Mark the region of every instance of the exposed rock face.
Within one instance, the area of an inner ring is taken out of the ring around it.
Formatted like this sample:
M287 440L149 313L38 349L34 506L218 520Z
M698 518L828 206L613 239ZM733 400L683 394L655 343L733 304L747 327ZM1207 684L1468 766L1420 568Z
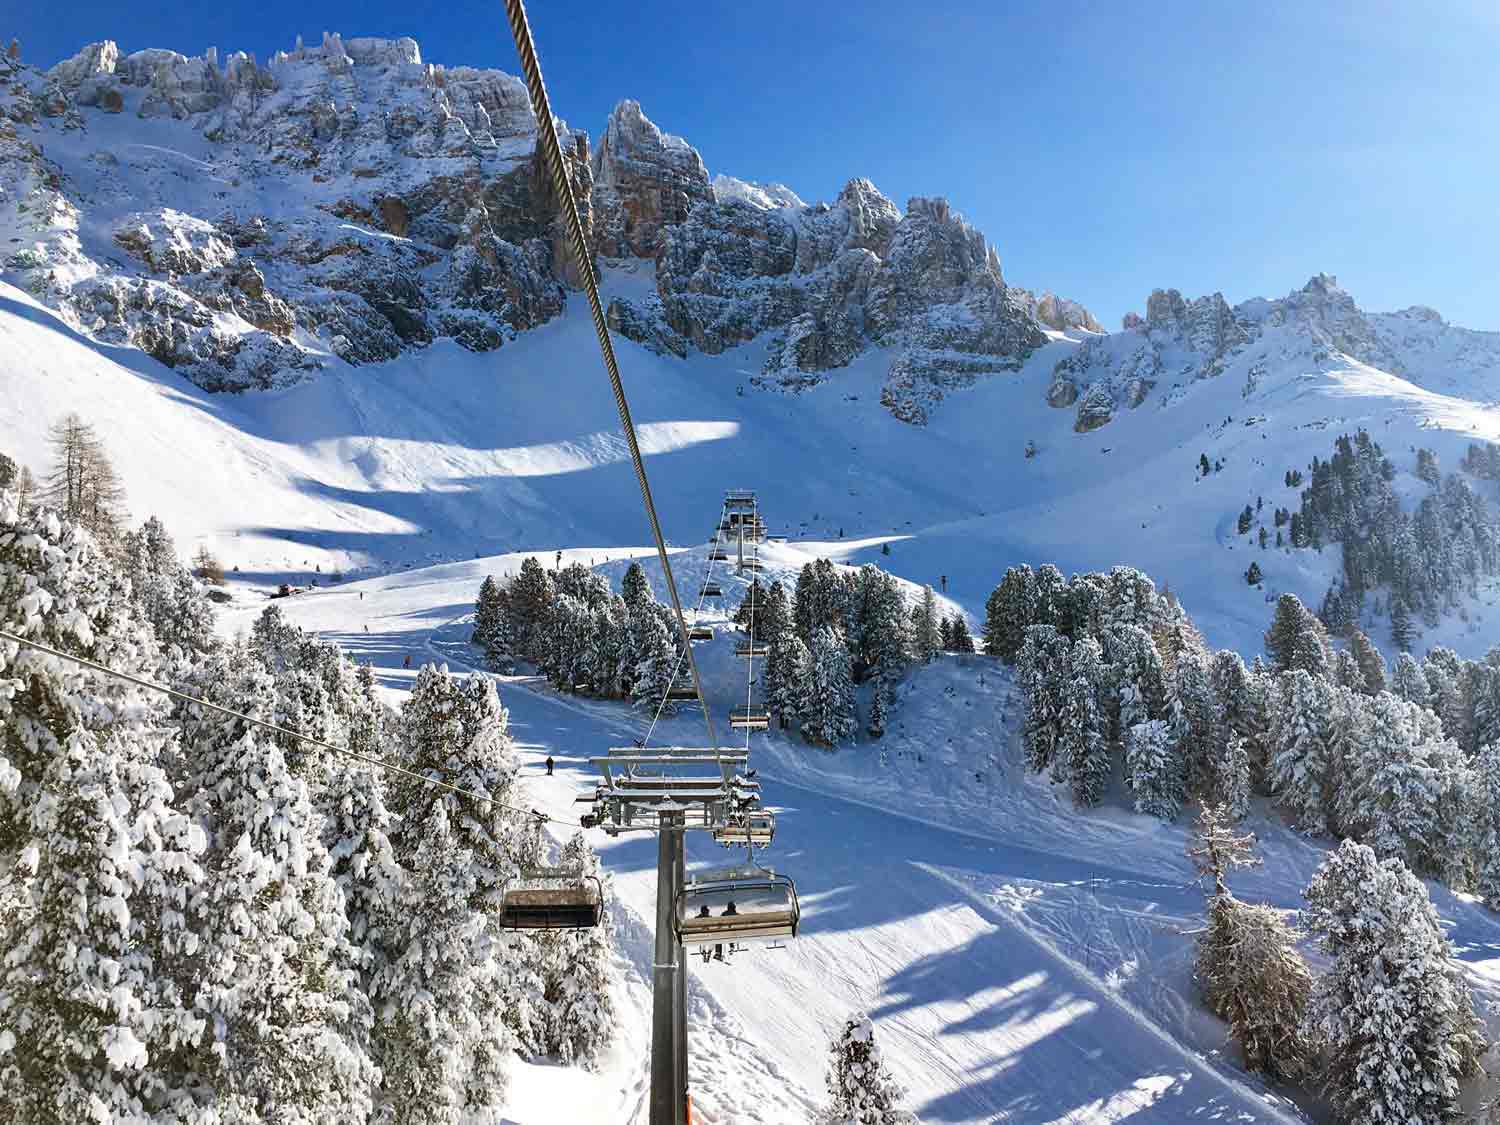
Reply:
M263 64L246 53L195 57L155 48L123 56L112 42L93 44L46 73L0 58L0 223L8 270L84 332L138 345L208 388L264 386L295 379L336 357L353 364L385 360L446 336L472 349L490 349L558 315L579 275L536 143L536 124L524 83L501 72L425 64L415 41L324 36L321 44L277 53ZM833 203L807 206L788 187L710 176L697 152L626 100L614 108L595 151L584 134L557 123L588 235L605 259L650 259L656 268L656 295L611 302L606 317L616 332L665 354L716 353L757 340L760 383L784 389L807 387L876 346L890 352L883 400L897 417L920 423L949 391L1015 368L1046 339L1036 318L1077 328L1092 323L1085 309L1049 294L1039 300L1006 285L994 249L941 199L912 198L904 213L865 179L850 180ZM170 150L119 143L115 114L158 119L157 130L182 130ZM132 201L123 218L92 221L93 183L103 180L114 197ZM65 157L53 165L44 152L53 143Z
M1115 406L1114 397L1109 388L1101 384L1093 384L1079 403L1074 428L1076 432L1083 433L1091 431L1105 425L1111 420Z
M1263 323L1268 326L1290 324L1305 332L1319 345L1330 352L1336 351L1396 374L1402 373L1403 365L1380 337L1371 323L1357 307L1352 297L1339 286L1335 277L1327 274L1317 274L1303 288L1272 304Z
M20 234L7 262L39 297L61 309L82 329L137 344L207 387L263 386L300 377L335 355L353 363L383 360L446 335L473 349L490 348L559 314L578 276L536 144L536 126L525 84L503 72L424 65L416 41L325 36L321 46L277 53L264 67L244 53L188 58L173 51L145 50L123 57L112 42L94 44L44 74L9 60L0 79L0 122L40 124L95 134L115 192L142 196L149 209L113 223L103 244L77 222L81 195L42 154L49 141L45 127L36 145L0 137L0 225ZM178 119L198 137L183 148L210 153L207 159L112 146L110 113ZM592 183L588 137L559 124L571 175L589 224ZM162 188L156 165L183 174ZM282 203L273 215L263 211L268 196Z
M1026 302L1033 316L1040 324L1057 331L1084 330L1102 334L1104 329L1089 311L1079 302L1059 296L1048 291L1036 297L1026 293Z
M784 207L801 208L807 205L788 186L778 183L764 184L749 182L720 173L714 176L712 182L715 199L719 202L737 200L765 210L779 209Z
M680 137L662 133L633 100L624 100L614 108L593 157L594 207L598 217L594 243L598 252L611 257L656 257L663 249L665 227L685 221L694 203L714 201L714 190L699 154Z
M946 391L1013 367L1044 339L1021 298L1005 286L994 250L942 200L912 199L904 216L866 180L853 180L831 206L767 209L739 198L695 205L686 222L668 228L657 274L663 317L671 332L712 355L772 331L759 384L799 390L818 381L818 373L846 365L871 344L899 349L883 399L898 417L921 423Z

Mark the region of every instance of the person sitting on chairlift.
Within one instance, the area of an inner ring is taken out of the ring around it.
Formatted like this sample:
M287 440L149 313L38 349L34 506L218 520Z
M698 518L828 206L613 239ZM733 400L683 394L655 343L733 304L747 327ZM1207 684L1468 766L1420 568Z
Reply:
M700 909L698 916L700 918L706 918L710 917L710 912L708 904L704 904Z
M727 917L732 916L737 916L737 909L733 900L729 900L725 910L723 916Z

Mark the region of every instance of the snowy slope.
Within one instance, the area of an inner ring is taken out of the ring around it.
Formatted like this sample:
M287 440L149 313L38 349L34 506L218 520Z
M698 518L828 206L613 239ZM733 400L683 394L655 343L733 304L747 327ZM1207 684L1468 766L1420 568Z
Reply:
M1057 359L1078 345L1060 334L1013 376L997 378L940 404L926 428L900 424L875 404L882 375L879 356L862 357L832 381L797 396L738 391L759 367L757 342L715 357L664 358L622 339L617 346L667 535L684 546L705 539L724 486L757 487L772 530L822 543L842 562L874 561L919 584L949 576L948 592L974 616L1008 564L1054 560L1066 572L1130 562L1173 589L1213 644L1256 652L1275 594L1289 589L1315 605L1338 566L1337 551L1261 552L1233 531L1239 509L1263 496L1266 513L1298 502L1283 472L1329 454L1336 435L1364 425L1408 474L1417 444L1436 448L1445 467L1454 467L1468 441L1500 439L1500 412L1344 358L1302 370L1275 329L1220 376L1166 389L1092 433L1074 433L1071 412L1048 407L1043 393ZM387 363L348 368L336 360L320 379L284 390L210 396L132 349L103 346L78 335L23 294L0 283L0 447L39 470L46 466L45 425L71 409L94 420L119 463L136 514L161 514L187 550L205 540L244 575L310 577L312 571L410 564L583 543L622 546L646 541L637 492L587 321L575 309L493 353L473 354L446 342ZM1483 603L1465 624L1449 618L1438 637L1475 656L1493 642ZM609 291L629 293L650 283L644 270L611 274ZM1248 588L1241 576L1253 557L1265 572L1264 592ZM1198 454L1224 462L1223 471L1198 479ZM1247 396L1247 370L1263 371ZM1294 358L1277 366L1279 343Z
M761 860L795 877L804 910L804 933L786 950L745 954L727 966L692 963L690 1028L694 1101L709 1123L805 1122L820 1099L825 1044L846 1011L869 1009L894 1072L911 1087L910 1104L929 1122L1320 1121L1318 1105L1298 1106L1239 1069L1219 1023L1202 1011L1193 992L1191 934L1201 916L1202 897L1183 852L1187 830L1112 807L1081 817L1044 779L1025 774L1014 732L1019 711L1011 674L986 657L947 657L913 672L887 738L827 753L774 734L751 738L753 761L765 780L765 804L779 812L777 841ZM466 643L470 599L484 573L512 573L522 555L410 571L313 592L279 603L292 619L336 639L358 659L372 661L395 702L415 674L401 662L442 659L459 669L475 655ZM529 676L498 678L525 761L529 799L551 815L570 820L593 781L587 758L642 734L647 716L618 705L558 695ZM592 839L612 875L628 996L621 1042L600 1073L567 1092L572 1122L631 1122L643 1092L654 857L649 839L612 840L595 831ZM1233 879L1239 894L1293 911L1324 850L1258 813L1249 824L1260 838L1266 866ZM1500 999L1500 925L1482 906L1428 884L1479 999ZM731 654L735 633L707 606L701 619L721 623L716 640L696 646L715 716L722 716L744 690L744 664ZM516 1122L546 1121L555 1071L525 1066L517 1076ZM689 708L657 729L659 744L702 744L702 720ZM694 587L708 565L701 547L673 556L683 589ZM804 551L791 545L767 548L771 574L790 572ZM625 563L586 547L564 553L564 562L595 560L617 579ZM725 852L695 838L688 853L695 867L721 864ZM247 595L222 628L243 628L265 602ZM539 762L550 753L559 764L556 778L543 778ZM642 560L659 591L659 571L649 555Z

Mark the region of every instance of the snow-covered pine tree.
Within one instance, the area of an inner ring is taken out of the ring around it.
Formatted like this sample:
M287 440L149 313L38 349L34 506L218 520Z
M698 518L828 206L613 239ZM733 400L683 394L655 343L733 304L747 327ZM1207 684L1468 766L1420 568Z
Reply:
M921 600L914 605L911 612L911 623L913 650L918 659L928 662L943 649L941 634L941 617L937 607L935 591L928 585L923 588Z
M1025 710L1022 728L1022 737L1028 764L1033 771L1040 772L1052 767L1061 735L1065 685L1070 677L1070 641L1050 624L1027 627L1025 639L1017 658L1017 681L1022 690Z
M183 748L182 797L208 833L205 887L192 903L202 968L194 1003L211 1028L211 1057L221 1066L200 1075L215 1091L220 1112L226 1119L283 1115L292 1120L331 1122L368 1114L377 1073L368 1048L373 1014L358 977L362 954L350 940L344 900L321 836L323 826L304 783L291 772L274 737L254 725L193 703L179 706ZM194 667L181 686L189 694L267 722L274 714L275 687L270 675L238 644L221 649Z
M470 640L476 646L487 651L492 647L506 617L506 597L499 583L493 575L487 575L482 582L476 601L474 625Z
M1364 633L1356 629L1350 635L1350 650L1353 654L1361 672L1363 684L1360 689L1364 694L1373 696L1386 689L1386 666L1380 653Z
M1267 654L1271 657L1276 670L1285 671L1300 668L1318 676L1326 672L1329 662L1326 637L1321 623L1294 594L1287 593L1280 596L1272 623L1264 637Z
M1323 734L1324 719L1334 705L1333 688L1324 680L1299 669L1282 674L1277 683L1270 709L1270 723L1266 738L1269 747L1268 780L1275 797L1293 813L1302 829L1313 834L1326 833L1329 827L1327 793L1330 782L1331 759Z
M853 692L848 652L842 638L832 626L822 626L814 635L801 727L804 737L815 744L830 748L849 736L855 725Z
M1405 600L1393 595L1390 611L1390 624L1392 641L1399 652L1409 651L1416 638L1416 632Z
M622 580L622 595L631 614L639 613L652 603L655 599L643 567L638 561L631 561Z
M119 552L123 571L131 583L132 595L164 648L176 647L184 654L206 652L215 642L211 607L199 583L177 557L175 544L159 519L151 516L140 528L121 537Z
M555 939L544 957L548 970L545 982L549 1033L548 1053L558 1056L565 1065L577 1063L590 1069L613 1039L616 1021L614 993L617 986L612 929L607 912L600 926L546 935ZM581 833L576 833L561 850L560 866L581 872L586 880L601 876L599 861Z
M1116 736L1122 743L1128 728L1153 719L1165 719L1170 715L1168 690L1164 667L1151 635L1138 625L1114 624L1103 628L1099 637L1110 668L1109 680L1113 689L1104 703L1106 713L1110 715Z
M800 722L808 712L810 683L812 675L812 658L806 646L795 632L789 631L781 640L772 642L763 687L763 691L769 713L777 717L784 729L793 721Z
M862 595L859 599L859 635L854 657L854 667L857 677L892 676L898 674L910 658L913 647L910 626L903 595L895 578L873 566L861 568L860 577Z
M757 607L756 639L769 643L793 627L790 605L785 588L779 580L773 580L767 591L764 607Z
M1305 893L1309 906L1302 916L1333 964L1314 984L1307 1008L1306 1031L1326 1054L1325 1088L1342 1119L1349 1121L1398 1121L1412 1125L1442 1125L1458 1116L1461 1081L1477 1072L1485 1045L1482 1026L1423 884L1396 859L1380 860L1372 849L1348 839L1320 865Z
M1221 709L1214 691L1211 657L1202 647L1183 649L1177 656L1172 686L1175 699L1174 717L1178 747L1186 772L1188 791L1197 797L1205 797L1217 788L1214 770L1219 761L1215 753L1218 743Z
M633 620L634 648L637 659L632 673L631 700L638 706L654 709L661 705L667 690L675 679L678 657L665 625L656 613L635 616Z
M732 618L733 623L742 628L748 630L752 628L752 619L764 617L766 593L758 577L752 577L752 581L738 605Z
M178 754L162 700L134 685L13 642L0 641L0 899L0 1086L6 1093L5 1113L20 1125L93 1120L175 1123L192 1115L193 1081L177 1060L196 1049L204 1028L191 1006L193 936L188 932L187 906L202 884L203 833L179 808L159 763ZM128 588L87 532L42 508L20 512L15 493L0 492L0 628L139 676L152 675L160 660L151 630L130 599Z
M1256 864L1253 835L1236 835L1231 827L1232 814L1221 806L1205 805L1188 849L1202 875L1213 874L1216 886L1208 901L1208 924L1199 937L1194 973L1207 1006L1228 1023L1231 1036L1241 1045L1248 1069L1288 1079L1300 1078L1314 1052L1303 1031L1306 1002L1313 978L1295 946L1296 935L1277 909L1243 903L1233 897L1223 879L1228 868Z
M1348 649L1334 649L1332 653L1332 662L1329 671L1331 678L1341 687L1354 691L1364 693L1365 679L1354 654Z
M1265 730L1262 686L1237 653L1231 650L1222 650L1213 654L1210 667L1210 678L1219 709L1218 728L1215 737L1215 745L1224 746L1236 735L1244 741L1246 753L1250 756L1252 773L1264 770L1265 757L1261 752Z
M952 637L951 646L953 651L960 653L975 653L975 645L964 615L960 612L954 616L952 628Z
M1170 725L1165 720L1150 720L1127 727L1125 739L1125 762L1127 781L1135 795L1134 803L1136 811L1168 821L1175 819L1186 796L1185 770L1177 739Z
M906 1093L898 1082L886 1072L880 1050L875 1042L873 1023L865 1013L857 1013L845 1021L843 1028L831 1045L827 1081L830 1103L818 1117L819 1125L918 1125L917 1118L900 1106Z
M1091 637L1083 636L1075 641L1067 652L1066 664L1059 670L1063 677L1058 689L1059 710L1052 773L1054 780L1069 782L1076 803L1084 807L1096 806L1105 795L1111 772L1111 752L1107 734L1108 721L1100 702L1107 675L1101 645Z
M410 867L391 939L394 957L378 979L382 1080L375 1118L396 1125L455 1125L474 1116L497 1112L504 1103L508 1080L503 1062L514 1042L507 1028L504 977L496 945L486 932L485 917L470 905L485 892L472 853L460 845L443 801L427 803L425 818L403 824Z
M411 827L426 822L433 804L442 804L448 811L447 824L459 847L469 853L476 889L471 908L486 913L497 909L504 884L512 877L527 846L528 824L507 808L518 769L508 728L508 716L490 680L481 676L455 677L445 667L428 664L421 669L402 709L400 763L408 770L490 799L486 803L398 775L390 789L388 803L403 825L393 841L398 859L410 870L412 855L426 845L411 835Z
M1428 706L1431 690L1421 667L1409 653L1403 652L1399 656L1391 678L1390 690L1400 698L1423 707Z
M1500 911L1500 743L1493 743L1482 748L1474 764L1476 795L1476 816L1473 849L1476 871L1475 890L1491 911Z
M940 620L939 631L941 650L945 652L954 651L953 640L953 622L949 616L943 615Z
M505 592L517 652L527 660L536 663L545 641L550 608L555 593L552 575L544 569L535 557L529 557L523 561L518 573L509 583Z
M999 585L991 592L986 604L986 617L982 635L986 653L1000 658L1008 664L1015 663L1025 639L1026 628L1037 623L1037 578L1028 564L1009 568Z

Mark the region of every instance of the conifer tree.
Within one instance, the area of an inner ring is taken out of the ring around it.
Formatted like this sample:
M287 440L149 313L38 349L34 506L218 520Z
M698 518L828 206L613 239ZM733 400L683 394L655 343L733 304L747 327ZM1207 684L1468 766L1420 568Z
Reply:
M534 556L523 561L518 573L510 582L506 590L506 602L510 612L511 630L516 646L516 652L530 662L537 663L542 652L551 605L555 594L553 578Z
M1390 690L1401 699L1425 707L1429 705L1431 690L1422 669L1409 653L1403 652L1399 656L1391 678Z
M489 650L494 646L495 639L503 628L506 614L506 604L500 585L492 575L487 575L482 582L475 604L475 621L470 642L482 649Z
M1393 597L1390 612L1391 635L1393 643L1399 652L1409 651L1415 639L1415 633L1406 601Z
M1202 875L1214 875L1215 887L1208 904L1208 925L1198 939L1195 975L1207 1006L1228 1023L1231 1036L1241 1045L1248 1069L1290 1079L1301 1077L1314 1053L1302 1027L1312 976L1295 947L1296 935L1275 908L1243 903L1233 897L1224 880L1228 869L1258 864L1252 835L1236 835L1230 826L1232 817L1227 809L1206 804L1199 818L1189 851Z
M641 564L637 561L632 561L628 567L622 580L622 595L631 614L635 615L642 611L655 600L649 581Z
M1475 762L1475 781L1477 790L1475 835L1473 847L1476 870L1476 892L1491 910L1500 912L1500 744L1492 743L1482 748Z
M95 430L76 413L69 413L48 428L48 439L53 451L53 465L40 499L58 510L62 517L87 529L103 549L112 550L124 519L124 488Z
M1267 737L1269 750L1268 779L1276 798L1292 811L1303 830L1316 835L1329 829L1326 793L1329 785L1332 756L1324 739L1323 718L1333 706L1331 690L1326 681L1313 677L1303 669L1283 674L1277 685Z
M1069 782L1076 802L1083 807L1095 806L1103 799L1111 772L1110 751L1107 735L1107 719L1099 703L1105 676L1101 646L1092 637L1079 637L1068 652L1065 677L1060 687L1058 733L1054 754L1053 775L1056 780Z
M929 663L933 656L942 651L941 620L936 601L936 596L931 586L923 587L922 599L913 606L911 613L913 648L916 658Z
M959 653L966 653L971 654L975 652L975 646L965 618L961 612L954 616L952 630L952 650Z
M945 652L953 651L953 626L951 618L945 615L940 618L939 630L941 650Z
M635 618L634 627L636 661L632 675L631 698L636 705L653 709L661 705L666 692L675 680L679 661L666 627L658 615L650 614Z
M1348 839L1318 869L1305 893L1310 907L1303 916L1333 964L1313 985L1307 1011L1306 1032L1326 1053L1325 1087L1342 1119L1350 1121L1397 1121L1433 1125L1453 1120L1458 1113L1461 1081L1477 1072L1485 1042L1467 990L1424 886L1396 859L1379 860L1372 849Z
M566 1066L576 1062L590 1069L613 1038L616 1020L614 998L618 977L614 966L613 933L607 912L599 926L545 935L552 939L542 959L547 968L544 993L548 1005L549 1053L556 1054ZM580 872L585 883L601 875L599 861L582 834L575 834L562 849L560 867Z
M837 631L830 626L822 626L814 635L805 700L801 713L801 730L809 741L830 748L848 736L854 729L853 691L847 649Z
M857 1013L845 1021L843 1028L831 1046L827 1082L831 1102L819 1116L819 1125L917 1125L916 1117L900 1107L906 1091L885 1070L881 1053L875 1042L873 1024L865 1013Z
M784 637L772 643L763 684L763 691L769 713L776 716L784 729L790 722L803 720L810 706L809 691L812 674L812 659L807 647L795 632L789 631Z
M182 704L179 716L185 748L182 794L209 834L205 890L193 903L203 968L194 1004L212 1029L212 1054L223 1070L203 1076L217 1087L224 1117L282 1112L309 1122L368 1114L376 1071L368 1047L373 1014L358 975L362 954L350 940L345 905L321 836L323 827L305 784L290 771L275 739L252 724L194 704ZM189 694L267 722L274 715L275 688L270 676L240 646L231 646L194 667L183 684Z
M1168 821L1174 820L1185 798L1185 770L1177 739L1169 724L1163 720L1148 720L1127 728L1125 742L1126 775L1135 796L1136 811Z
M986 653L1000 658L1008 664L1015 663L1025 639L1025 631L1031 625L1037 623L1038 595L1036 577L1031 568L1025 564L1008 569L1001 582L990 595L986 604L986 616L982 635Z
M1069 661L1070 641L1049 624L1028 627L1025 640L1017 660L1018 682L1022 690L1025 709L1022 736L1028 764L1033 771L1040 772L1053 765L1061 735L1065 685L1071 677Z
M194 1051L204 1028L191 1007L193 936L188 929L187 907L202 885L203 833L178 805L159 763L179 752L161 699L133 684L12 642L0 641L0 905L0 1081L7 1119L26 1125L91 1119L173 1123L193 1113L194 1082L173 1059ZM160 658L151 631L130 600L128 584L103 557L89 532L44 510L20 511L16 493L0 492L0 628L137 676L152 676Z
M1357 688L1365 694L1373 696L1386 689L1386 666L1379 652L1364 633L1356 629L1350 634L1350 648L1359 667L1362 678L1362 685Z

